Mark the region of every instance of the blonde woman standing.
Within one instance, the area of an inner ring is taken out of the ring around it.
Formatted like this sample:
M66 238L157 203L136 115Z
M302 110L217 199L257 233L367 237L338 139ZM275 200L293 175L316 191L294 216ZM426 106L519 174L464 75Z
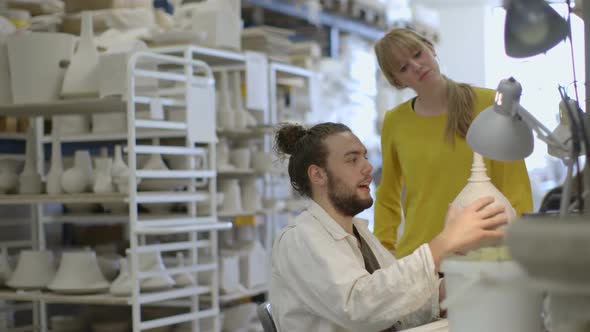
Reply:
M382 159L382 178L376 194L375 215L375 234L386 248L393 250L398 258L407 256L422 244L431 241L444 227L445 215L449 205L465 185L468 178L474 154L464 139L472 121L480 112L493 103L495 91L456 82L441 74L433 45L430 41L409 29L393 29L376 43L375 51L380 68L390 84L399 89L412 88L417 96L399 105L386 113L381 137ZM524 161L506 162L486 160L486 166L493 183L509 200L519 215L532 210L532 198L529 179ZM397 229L401 222L401 209L403 205L405 220L404 231L398 242ZM401 199L401 189L403 185L405 191L403 203Z

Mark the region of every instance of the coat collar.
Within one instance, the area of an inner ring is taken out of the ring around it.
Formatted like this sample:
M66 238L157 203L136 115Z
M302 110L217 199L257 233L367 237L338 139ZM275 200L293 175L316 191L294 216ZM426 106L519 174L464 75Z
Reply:
M352 236L345 231L320 205L315 202L312 199L307 209L310 214L317 220L335 240L342 240L348 236ZM357 218L353 218L353 224L359 229L368 227L368 221L363 219Z

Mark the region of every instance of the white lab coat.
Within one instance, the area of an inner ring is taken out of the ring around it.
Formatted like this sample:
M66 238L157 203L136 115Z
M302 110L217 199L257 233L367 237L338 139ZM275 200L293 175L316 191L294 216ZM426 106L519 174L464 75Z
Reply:
M378 240L367 228L367 221L355 218L353 222L358 232L372 250L381 267L372 274L367 272L356 238L349 234L316 203L311 201L309 207L281 232L275 241L272 254L272 274L269 297L271 305L272 315L279 332L311 332L380 331L393 326L399 330L427 323L439 317L438 278L428 244L421 246L410 255L398 260L380 244Z

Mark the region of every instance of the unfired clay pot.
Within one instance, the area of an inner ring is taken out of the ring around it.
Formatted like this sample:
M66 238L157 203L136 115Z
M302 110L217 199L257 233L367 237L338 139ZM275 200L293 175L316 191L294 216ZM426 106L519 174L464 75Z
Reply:
M474 157L471 172L472 172L467 184L451 204L456 207L458 212L480 198L489 196L494 197L495 200L488 208L499 206L505 207L505 212L510 222L517 218L516 212L506 197L492 184L491 179L487 176L486 167L482 156L474 152Z

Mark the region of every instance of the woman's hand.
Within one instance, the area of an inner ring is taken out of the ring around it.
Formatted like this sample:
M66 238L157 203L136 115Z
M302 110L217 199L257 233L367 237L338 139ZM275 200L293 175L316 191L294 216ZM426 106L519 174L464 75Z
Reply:
M497 241L503 238L504 231L496 228L508 222L504 207L493 207L485 208L494 201L494 197L486 197L477 200L458 213L455 207L451 206L447 214L446 226L442 232L430 242L430 246L437 270L442 259L446 256L452 253L465 253L473 249L480 247L483 243Z

